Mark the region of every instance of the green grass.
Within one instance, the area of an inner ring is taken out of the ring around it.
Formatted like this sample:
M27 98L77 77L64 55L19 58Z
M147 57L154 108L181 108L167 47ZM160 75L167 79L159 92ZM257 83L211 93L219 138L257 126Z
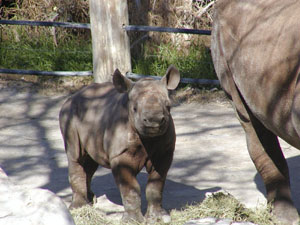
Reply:
M13 69L39 70L50 71L85 71L92 70L92 47L90 42L78 41L74 39L71 39L64 43L59 44L55 46L51 38L40 38L39 40L27 39L18 42L7 40L2 40L0 43L0 68Z
M212 194L208 197L201 203L199 203L192 205L188 205L181 210L172 210L170 214L172 219L171 222L172 225L181 225L192 219L197 219L211 217L222 219L224 218L239 222L250 222L261 225L272 225L279 224L269 211L270 211L270 207L263 208L249 209L247 208L231 195L226 193L221 192L217 192ZM94 225L98 224L115 225L120 223L116 221L111 221L107 219L96 209L90 206L86 206L79 209L72 210L71 213L75 221L76 225Z
M12 39L0 41L0 68L13 69L39 70L44 71L87 71L93 69L92 62L92 49L91 40L86 41L78 40L74 37L60 43L55 47L52 36L48 37L39 36L39 38L31 39L23 34L20 39L21 41L17 42ZM179 49L180 46L176 46L169 44L162 44L159 46L145 47L145 52L137 59L132 59L132 67L134 73L149 75L163 75L170 64L174 64L180 71L182 77L216 79L209 49L204 44L198 43L191 43L190 47L182 50Z
M182 77L190 78L207 79L217 79L214 70L209 48L201 43L191 43L187 49L180 49L180 46L173 45L169 44L162 44L159 46L155 46L156 52L157 53L153 54L153 48L150 50L146 48L145 51L144 56L136 60L133 59L133 72L135 73L149 75L164 75L165 72L170 64L175 65L180 71Z

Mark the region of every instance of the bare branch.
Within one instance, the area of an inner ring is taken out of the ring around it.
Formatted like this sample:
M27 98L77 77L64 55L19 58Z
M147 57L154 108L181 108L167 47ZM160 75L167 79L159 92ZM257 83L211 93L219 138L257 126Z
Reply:
M211 1L210 3L205 6L202 10L196 17L199 18L210 9L210 7L217 1Z

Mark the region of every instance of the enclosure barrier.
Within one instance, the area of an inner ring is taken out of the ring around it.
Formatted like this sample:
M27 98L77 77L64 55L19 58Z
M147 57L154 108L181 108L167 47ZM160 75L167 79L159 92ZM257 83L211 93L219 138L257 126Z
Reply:
M27 21L5 20L0 20L0 24L11 25L17 25L38 26L50 26L66 28L91 29L90 24L84 23L59 22L41 21ZM180 28L158 27L151 26L133 25L129 25L127 26L123 26L123 29L127 31L149 31L158 32L179 33L194 34L203 35L211 35L211 31L209 30L202 30L192 29Z
M94 72L90 71L42 71L30 70L12 69L0 69L0 73L7 74L11 74L30 75L35 75L56 76L92 76Z
M203 35L211 35L211 31L209 30L199 30L195 29L179 28L160 27L149 26L133 25L130 25L122 27L127 31L150 31L159 32L178 33L192 34Z
M205 85L220 85L220 84L219 80L202 79L184 78L180 78L180 83L190 84L191 83ZM163 77L158 76L148 75L142 75L129 72L127 72L126 75L126 77L135 79L139 79L143 78L148 77L158 80L159 80Z
M49 26L67 28L73 28L86 29L90 29L90 24L84 23L78 23L64 22L60 22L42 21L26 21L8 20L0 20L0 24L11 25L18 25L37 26Z
M180 28L159 27L149 26L131 25L127 25L122 28L127 31L139 31L137 32L146 31L176 33L180 33L202 35L211 35L211 30L203 30ZM16 25L39 26L49 26L66 28L87 29L91 29L90 24L84 23L59 22L41 21L28 21L6 20L0 20L0 24L11 25ZM0 69L0 74L11 74L30 75L34 75L69 76L89 76L93 75L93 71L42 71L30 70L8 69ZM180 81L182 83L193 83L205 85L219 85L219 80L199 79L185 78L181 78ZM145 77L151 77L155 79L161 79L157 76L136 74L129 72L126 75L127 77L135 79L139 79Z

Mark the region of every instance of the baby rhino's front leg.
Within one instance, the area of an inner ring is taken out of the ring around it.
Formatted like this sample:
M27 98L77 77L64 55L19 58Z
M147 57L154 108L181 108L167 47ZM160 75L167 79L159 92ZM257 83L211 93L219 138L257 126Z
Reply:
M148 204L146 215L146 217L147 223L152 224L156 224L157 222L170 223L171 219L171 218L166 211L162 207L162 197L163 189L165 181L165 177L161 177L156 171L153 171L149 176L147 185L146 190L146 196Z
M167 212L167 211L162 208L162 198L163 190L165 183L166 177L172 161L172 153L168 156L164 158L166 159L155 163L157 164L156 168L151 166L151 169L147 168L147 170L149 174L148 180L146 188L146 197L148 204L146 215L146 217L147 223L151 224L155 224L158 222L169 223L171 222L171 218Z
M140 198L141 193L139 184L136 179L136 176L139 171L135 165L135 160L120 156L116 158L111 162L112 167L112 171L117 185L120 191L125 212L122 218L122 222L128 222L132 221L143 222L144 218L141 211L141 196Z

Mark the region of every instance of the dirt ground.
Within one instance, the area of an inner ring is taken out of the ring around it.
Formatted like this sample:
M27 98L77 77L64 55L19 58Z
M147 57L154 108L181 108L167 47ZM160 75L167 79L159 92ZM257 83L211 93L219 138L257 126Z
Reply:
M221 190L226 190L249 207L253 207L265 204L264 189L261 179L248 155L243 131L230 105L218 91L204 92L191 88L176 96L177 102L172 109L172 113L175 123L177 135L177 140L174 160L168 175L164 193L164 200L163 204L166 209L179 209L189 203L200 202L204 199L205 193ZM58 113L62 104L69 95L67 91L37 91L36 86L30 82L9 82L0 80L0 165L6 172L13 182L34 188L36 187L49 189L62 198L68 206L71 200L71 191L68 181L67 161L58 124ZM99 167L93 179L92 188L97 197L106 195L107 199L116 204L121 205L121 199L110 170ZM295 174L300 168L298 151L282 142L283 149L289 163L291 174L293 195L298 210L300 210L300 178ZM142 191L143 208L145 209L146 203L144 192L147 176L146 171L142 171L138 176Z

